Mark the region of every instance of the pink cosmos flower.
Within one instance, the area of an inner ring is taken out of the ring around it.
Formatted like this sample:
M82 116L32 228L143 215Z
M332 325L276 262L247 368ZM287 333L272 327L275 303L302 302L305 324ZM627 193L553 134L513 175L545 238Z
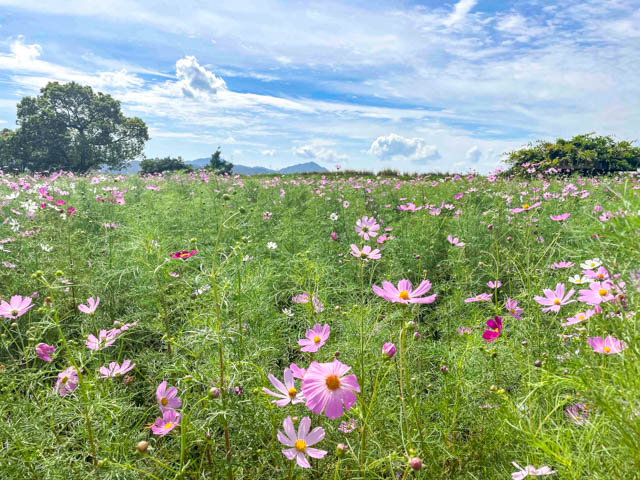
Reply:
M304 398L301 393L296 390L294 383L294 378L292 370L289 368L285 368L284 373L284 384L272 374L269 374L268 378L272 385L277 389L279 393L274 392L264 387L262 390L269 395L281 399L272 401L279 407L287 406L289 403L294 404L304 402Z
M571 215L570 213L563 213L565 214L557 215L550 215L550 218L555 221L563 221L568 219Z
M455 246L457 247L461 247L465 246L465 243L458 240L460 239L457 237L454 238L450 233L448 236L447 234L447 239L450 244Z
M96 297L96 300L92 297L87 299L88 306L83 304L78 305L78 310L86 314L94 314L100 302L100 297Z
M309 301L309 296L307 293L303 293L293 297L292 300L295 303L308 303Z
M523 468L515 462L511 463L520 471L512 473L512 480L522 480L528 476L544 476L549 475L557 473L552 470L547 466L543 466L537 469L533 466L529 465Z
M391 235L388 235L384 234L379 237L378 236L377 243L379 244L383 244L394 239L395 239L395 237Z
M9 304L4 300L0 302L0 315L10 319L15 319L21 316L34 306L32 303L32 297L24 297L17 295L11 297Z
M597 271L589 270L583 270L582 272L587 278L592 279L597 281L610 280L610 275L605 267L600 266Z
M58 393L62 397L66 396L66 394L73 391L77 388L78 384L78 377L77 372L73 366L72 366L59 373L56 384L53 390L54 393Z
M378 235L378 231L381 227L373 217L363 216L362 218L357 220L356 223L355 229L359 236L363 238L365 241L369 241L370 237L374 238Z
M374 249L373 251L369 245L364 245L361 251L355 244L351 244L351 250L350 254L357 258L361 258L365 261L373 260L381 258L380 249Z
M596 313L594 309L590 309L585 312L581 312L577 313L572 317L567 318L567 321L561 324L563 326L568 326L579 323L591 317Z
M375 285L372 288L374 293L388 301L395 303L400 303L409 304L414 303L429 304L435 301L437 293L427 297L421 297L429 292L432 286L429 280L423 280L415 290L412 289L412 283L406 279L398 281L397 289L390 281L382 281L382 288Z
M97 378L101 378L116 377L122 375L130 371L135 367L135 363L131 364L131 360L124 360L122 365L115 362L111 362L108 367L104 366L100 367L99 371L102 375Z
M44 361L48 362L52 362L52 356L56 349L55 347L44 343L39 343L36 347L36 353L39 358Z
M500 281L498 280L496 281L489 281L487 284L488 287L493 289L497 289L501 287L502 285Z
M551 311L556 312L560 311L561 306L574 302L576 300L569 300L576 290L572 289L565 295L565 285L561 283L557 283L555 291L547 288L543 290L545 297L538 296L534 296L534 300L541 305L547 306L541 310L544 312Z
M623 341L610 336L603 338L599 336L597 337L588 337L587 339L589 344L596 353L609 354L616 354L621 352L627 348L627 344Z
M182 401L177 397L178 389L174 386L167 388L167 382L163 381L157 388L156 393L156 397L159 407L163 411L170 409L176 409L181 407Z
M187 251L187 250L176 252L172 254L168 255L172 258L186 259L194 255L197 251L198 250L194 249L191 251Z
M303 379L305 375L307 370L298 366L297 364L293 363L288 367L291 369L294 378Z
M338 234L336 232L332 232L330 235L330 238L335 241L336 240L338 239Z
M464 300L465 303L469 303L483 301L491 301L492 296L487 293L483 293L473 297L470 297Z
M306 401L306 405L313 413L322 414L325 410L325 415L331 419L338 418L356 402L356 392L361 392L356 376L352 374L344 376L351 368L334 358L333 362L327 363L312 362L303 379L302 388Z
M565 416L573 423L580 425L584 425L588 417L588 410L587 406L583 403L577 403L573 405L566 407L565 412Z
M520 207L514 208L510 210L513 213L519 213L523 211L527 211L535 208L542 204L541 203L540 201L530 205L525 203Z
M162 417L158 417L155 422L151 427L152 432L156 435L161 435L163 436L167 434L172 430L179 424L181 417L180 413L179 413L174 410L163 410Z
M297 465L303 468L312 468L305 455L319 459L324 457L327 453L327 451L309 447L321 441L325 435L325 430L321 427L316 427L310 433L311 419L305 416L300 422L297 434L294 428L291 415L283 421L284 435L279 429L277 432L277 438L283 445L291 448L281 450L286 458L290 460L296 459Z
M613 288L613 284L608 281L603 282L591 282L588 289L579 290L579 295L578 301L586 303L589 305L599 305L600 303L607 302L615 298L611 291Z
M396 352L396 348L394 344L390 342L383 344L382 350L382 354L386 357L391 358L394 356Z
M572 262L567 262L561 261L563 262L556 262L549 266L549 268L554 269L564 269L573 267L575 264Z
M469 327L465 326L461 326L457 328L457 333L461 336L468 335L472 333L472 329Z
M100 330L97 338L93 334L89 334L85 344L88 349L95 350L97 351L110 346L114 343L117 336L121 331L117 329L112 329L108 330Z
M518 302L509 298L507 298L505 305L505 307L510 315L514 318L515 318L519 320L523 317L519 316L523 313L523 309L518 307Z
M321 326L320 323L316 323L313 328L314 329L307 330L306 335L307 338L298 340L298 344L303 347L300 351L315 353L324 345L329 337L330 332L330 328L328 324Z
M488 328L483 334L483 338L486 343L490 343L494 341L501 335L502 327L502 321L501 317L496 316L492 319L487 320L486 324Z

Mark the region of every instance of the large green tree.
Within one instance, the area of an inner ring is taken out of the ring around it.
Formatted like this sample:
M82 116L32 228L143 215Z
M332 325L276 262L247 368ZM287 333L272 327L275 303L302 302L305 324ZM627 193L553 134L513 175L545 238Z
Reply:
M578 135L569 140L557 139L555 143L540 140L523 148L509 153L506 162L512 166L509 172L523 175L532 174L550 169L576 171L586 174L600 174L618 171L626 171L635 170L640 167L640 148L627 141L618 141L610 136L596 136L593 132L588 134Z
M12 154L17 168L38 171L50 169L60 169L82 172L101 167L122 168L127 162L140 156L149 137L145 123L137 117L127 117L123 115L119 102L109 95L94 92L90 86L82 86L74 82L63 84L52 82L41 89L41 95L34 97L24 97L17 106L17 123L19 127L14 133L11 139Z
M206 168L218 173L223 174L231 174L233 170L233 164L225 160L221 157L221 151L219 146L218 149L211 156L209 165Z

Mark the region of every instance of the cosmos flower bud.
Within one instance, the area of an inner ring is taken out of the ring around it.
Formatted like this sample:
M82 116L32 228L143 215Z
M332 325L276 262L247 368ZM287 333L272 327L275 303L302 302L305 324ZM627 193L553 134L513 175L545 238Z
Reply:
M48 296L44 298L44 304L49 306L52 305L53 301L51 296Z
M413 337L414 339L419 340L421 338L421 334L420 333L416 331L415 333L414 331Z
M148 447L148 442L146 441L139 441L137 445L137 451L140 453L144 453L147 451Z
M209 395L214 399L219 397L221 392L220 393L220 389L217 387L212 387L209 391Z
M339 457L343 456L344 454L348 449L348 448L345 444L341 443L338 443L336 447L336 455Z
M422 463L421 459L417 457L412 457L414 458L409 459L409 464L412 469L416 471L420 470L422 467Z
M382 354L386 357L390 359L394 356L396 352L396 348L394 344L390 342L383 344L382 350Z
M444 365L443 364L440 368L440 370L442 373L446 373L448 372L448 368Z

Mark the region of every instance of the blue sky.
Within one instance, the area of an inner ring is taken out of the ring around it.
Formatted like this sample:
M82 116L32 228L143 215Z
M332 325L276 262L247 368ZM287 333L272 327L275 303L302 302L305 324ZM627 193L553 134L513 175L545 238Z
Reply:
M76 81L119 98L126 114L139 116L148 124L151 138L145 149L146 156L180 155L186 159L209 156L218 146L233 163L279 167L312 160L331 169L338 164L349 168L486 172L500 165L501 154L538 139L552 139L593 131L632 141L640 137L640 0L518 1L461 0L449 3L433 1L308 1L244 0L204 2L66 0L62 2L0 0L0 128L15 126L15 105L23 95L34 95L49 81Z

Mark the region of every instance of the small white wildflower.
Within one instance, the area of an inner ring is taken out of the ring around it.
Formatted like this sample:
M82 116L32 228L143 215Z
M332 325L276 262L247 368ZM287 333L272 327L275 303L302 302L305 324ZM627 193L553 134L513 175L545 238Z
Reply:
M268 242L267 244L267 248L272 249L276 249L277 247L277 243L273 242Z

